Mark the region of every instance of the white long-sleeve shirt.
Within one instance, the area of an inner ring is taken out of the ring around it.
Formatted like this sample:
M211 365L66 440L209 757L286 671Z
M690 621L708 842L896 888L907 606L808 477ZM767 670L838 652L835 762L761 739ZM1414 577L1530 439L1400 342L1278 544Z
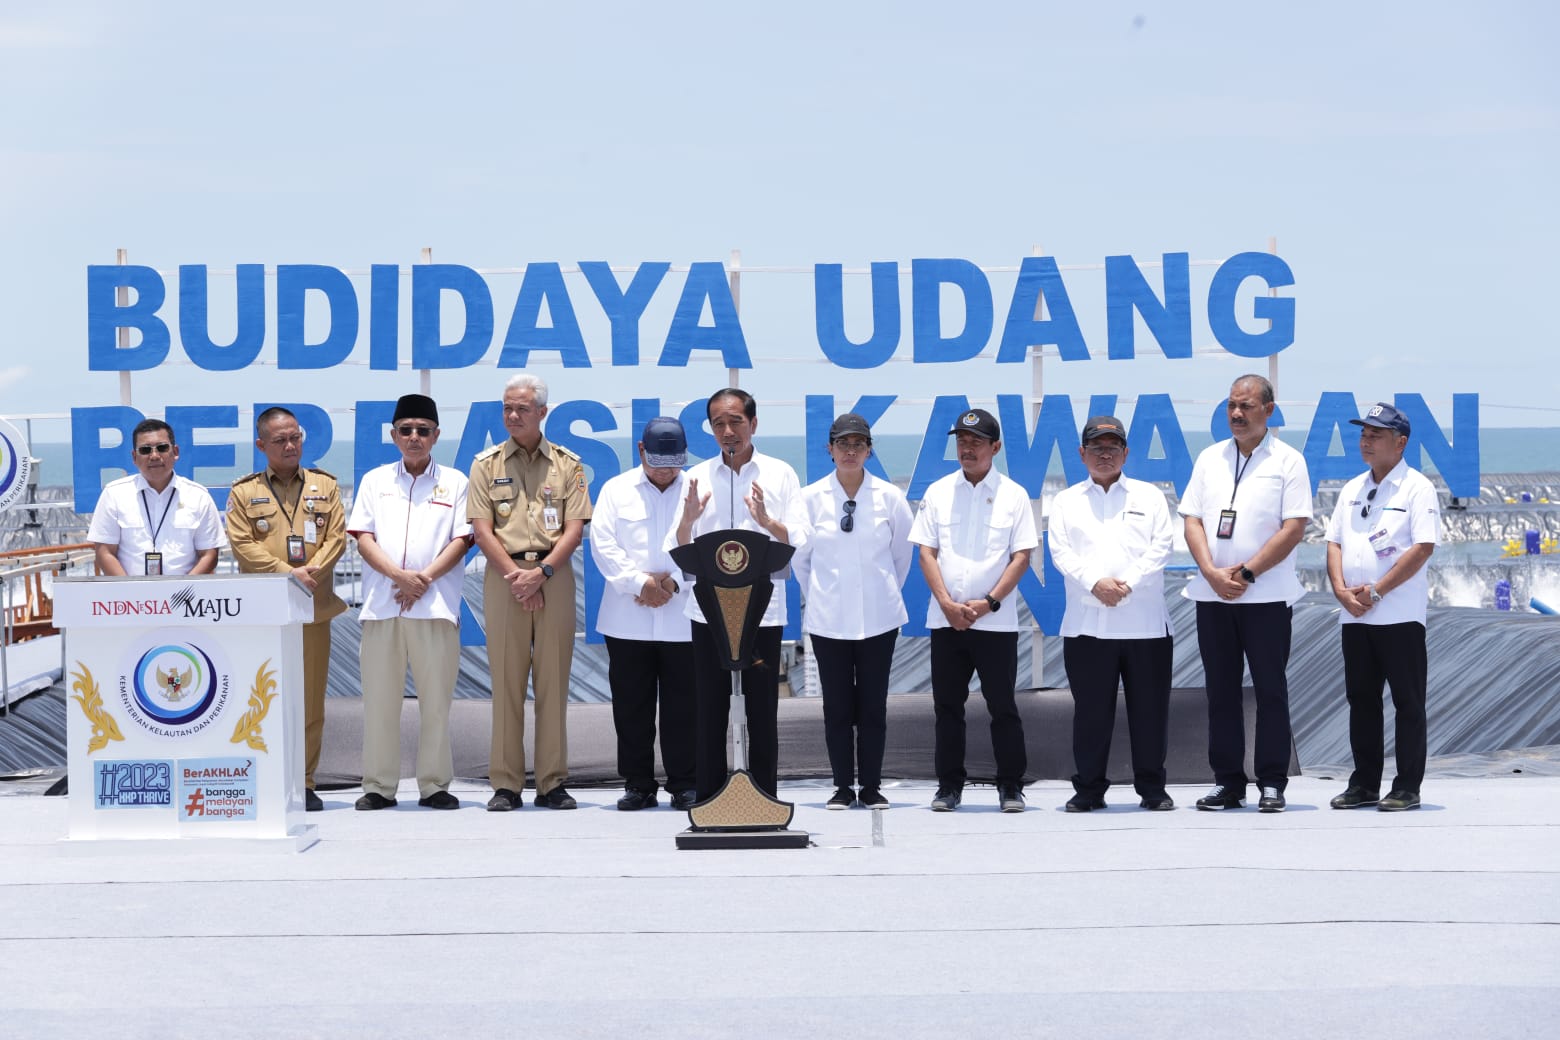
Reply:
M1173 531L1169 506L1162 491L1149 483L1121 476L1107 489L1090 478L1064 489L1053 498L1049 518L1049 544L1052 560L1065 579L1066 607L1060 635L1114 639L1162 638L1172 630L1164 598L1164 568L1173 547ZM1103 578L1114 578L1130 586L1131 593L1111 608L1092 595L1092 588Z
M802 489L803 508L809 530L808 540L792 561L805 604L803 627L810 634L839 639L864 639L902 626L909 618L900 592L908 573L914 549L908 538L914 517L900 488L868 473L854 496L848 495L834 473ZM849 533L839 529L847 500L854 500L853 528Z
M675 531L675 522L688 486L683 472L664 491L656 488L640 466L609 479L600 490L588 531L591 556L605 580L606 590L600 605L596 628L603 635L626 639L665 642L685 642L691 639L690 623L685 611L690 589L685 585L665 604L655 608L634 602L652 572L666 572L681 580L681 570L673 561L665 543L668 531Z

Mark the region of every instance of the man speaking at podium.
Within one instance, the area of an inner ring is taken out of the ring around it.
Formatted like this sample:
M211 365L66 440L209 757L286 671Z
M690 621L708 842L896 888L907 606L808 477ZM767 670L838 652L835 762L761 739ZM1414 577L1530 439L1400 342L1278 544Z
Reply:
M207 574L214 570L219 550L227 544L220 515L207 488L173 472L180 453L171 427L160 419L145 419L132 430L132 460L139 474L118 479L105 487L94 512L86 540L95 544L95 560L98 570L108 576Z
M707 401L707 417L722 453L688 470L688 490L666 541L666 548L689 544L702 534L731 528L766 532L771 539L798 547L806 542L806 529L798 477L787 463L755 451L751 440L757 428L756 403L751 395L735 387L718 391ZM778 763L778 673L782 630L788 613L784 575L773 577L774 591L761 620L753 651L757 663L741 672L750 742L749 768L756 786L772 796L776 794ZM689 595L686 611L692 623L696 697L696 767L698 799L706 799L717 793L727 778L726 737L730 711L731 675L720 666L716 640L694 595Z

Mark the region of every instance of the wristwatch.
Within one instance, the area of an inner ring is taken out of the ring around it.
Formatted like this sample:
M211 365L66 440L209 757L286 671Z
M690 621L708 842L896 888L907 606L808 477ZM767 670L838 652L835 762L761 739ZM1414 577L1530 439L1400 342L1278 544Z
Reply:
M1370 598L1372 603L1379 603L1383 598L1374 582L1370 587Z
M1001 601L989 594L986 594L985 599L991 612L994 613L1000 610L1001 605Z
M1247 567L1243 566L1240 571L1240 575L1243 581L1249 584L1254 583L1257 576Z
M545 579L550 579L555 573L554 569L550 564L543 563L540 568L540 569L543 574Z

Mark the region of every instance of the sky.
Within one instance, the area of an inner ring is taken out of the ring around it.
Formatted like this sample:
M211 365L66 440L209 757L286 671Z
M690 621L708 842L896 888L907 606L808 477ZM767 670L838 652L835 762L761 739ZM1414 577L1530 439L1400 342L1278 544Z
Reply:
M1279 398L1293 423L1326 391L1352 391L1361 403L1417 392L1449 420L1452 393L1479 393L1482 426L1560 426L1551 313L1560 213L1554 189L1560 140L1560 73L1553 57L1560 14L1550 3L663 3L276 3L258 5L10 2L0 10L0 415L34 419L35 440L68 440L70 409L120 401L119 374L88 371L86 270L127 249L129 261L172 274L182 264L325 264L352 271L431 258L488 272L502 330L527 263L727 261L740 249L742 325L755 366L740 381L759 398L765 432L801 433L803 396L899 393L885 429L919 432L935 394L963 393L978 405L1032 388L1031 369L983 357L953 365L910 365L909 279L900 280L904 330L895 362L859 373L823 364L814 329L812 265L959 257L982 267L1014 267L1035 251L1057 258L1094 357L1044 363L1044 391L1071 394L1081 419L1089 394L1170 393L1186 427L1204 429L1235 375L1268 366L1218 350L1202 310L1212 266L1192 268L1195 358L1166 361L1143 335L1134 362L1105 358L1103 259L1127 253L1146 265L1171 252L1210 262L1274 243L1295 274L1296 342L1279 356ZM150 415L176 403L234 403L306 399L328 408L346 437L353 403L418 390L418 373L369 371L365 333L349 364L318 372L205 372L187 363L176 338L169 364L131 376L133 404ZM727 382L723 365L654 366L683 276L669 274L640 325L645 364L614 370L602 311L578 274L565 279L595 365L579 370L540 360L554 400L603 400L624 418L630 398L698 399ZM433 374L432 389L451 415L501 390L496 344L480 366ZM848 329L867 333L867 278L846 276ZM213 338L232 320L233 278L212 276ZM1013 275L991 274L999 331ZM945 308L945 328L961 319L956 297Z

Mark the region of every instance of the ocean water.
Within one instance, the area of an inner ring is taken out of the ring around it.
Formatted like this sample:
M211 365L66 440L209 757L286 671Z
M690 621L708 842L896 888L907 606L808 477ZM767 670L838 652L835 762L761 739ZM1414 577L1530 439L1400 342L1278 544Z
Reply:
M1485 428L1480 431L1480 473L1560 473L1560 427L1539 428ZM911 476L921 449L922 436L889 434L876 438L875 450L892 479L903 481ZM62 443L37 443L32 446L33 455L41 460L40 481L41 486L68 486L72 484L71 445ZM791 463L805 477L805 437L779 435L757 438L759 449ZM251 471L250 445L246 443L237 447L235 465L228 467L204 467L196 471L195 478L208 485L223 485ZM354 442L337 440L318 465L350 485L354 475ZM1208 434L1187 430L1187 445L1193 457L1213 440ZM458 438L451 437L442 442L436 456L441 463L453 464ZM604 438L628 466L630 457L626 438ZM1053 453L1048 475L1058 478L1063 474L1059 458ZM1280 435L1298 449L1303 445L1303 434ZM105 482L121 474L107 469L103 475ZM1334 444L1332 451L1352 450L1353 446ZM1426 472L1436 472L1426 454ZM1151 456L1162 454L1157 448L1150 451Z

